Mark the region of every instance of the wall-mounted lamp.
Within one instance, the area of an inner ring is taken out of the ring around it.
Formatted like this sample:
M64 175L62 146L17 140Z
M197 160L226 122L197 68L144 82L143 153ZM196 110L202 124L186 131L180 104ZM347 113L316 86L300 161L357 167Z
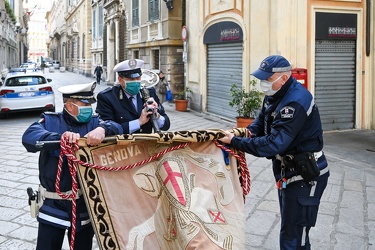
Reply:
M17 33L19 33L21 29L21 26L19 22L18 21L15 25L16 30L14 31Z
M91 28L88 32L88 33L90 36L92 32Z
M174 8L173 4L173 0L164 0L165 3L166 1L166 6L168 10L172 10Z
M15 31L16 33L20 33L21 35L25 35L27 30L25 28L21 27L20 23L18 21L15 25L15 29L16 27Z

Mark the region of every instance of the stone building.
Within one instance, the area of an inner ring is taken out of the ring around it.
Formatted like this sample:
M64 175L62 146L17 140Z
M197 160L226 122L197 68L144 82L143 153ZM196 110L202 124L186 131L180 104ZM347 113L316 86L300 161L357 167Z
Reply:
M142 1L126 0L125 5L126 43L124 51L126 58L138 58L145 61L145 68L164 72L168 81L170 81L171 90L175 94L183 89L184 85L184 66L182 58L183 46L181 35L181 29L185 22L185 0L181 1L164 1L158 0Z
M23 7L23 1L17 0L12 1L0 1L0 75L5 76L9 69L13 67L17 67L23 62L27 61L28 47L28 41L27 32L28 28L29 14L28 9Z
M188 86L195 92L191 105L199 110L234 120L236 111L228 105L230 99L229 88L233 83L247 88L251 78L250 73L259 67L261 60L270 54L280 54L289 59L295 69L296 75L313 94L320 109L324 130L363 128L368 129L375 129L375 72L374 19L375 5L373 0L312 0L308 1L290 0L256 1L236 0L204 0L200 1L187 1L186 12L186 25L188 32L186 77Z
M106 42L105 38L106 30L104 30L104 9L103 5L104 1L100 0L96 1L91 1L92 13L92 24L89 33L91 36L92 41L91 46L92 72L94 72L95 66L99 64L103 65L103 70L104 72L103 77L108 80L107 75L108 68L105 62L107 61L105 57L106 53L104 50L104 46Z
M50 10L46 13L47 29L49 35L49 39L47 40L47 44L48 56L50 60L55 60L60 62L60 67L65 67L66 63L67 45L66 47L67 39L67 30L66 26L65 17L67 13L67 1L54 1L52 5Z
M91 76L93 72L92 67L91 42L92 42L91 35L92 9L90 0L73 0L71 1L54 1L51 10L47 13L46 17L49 24L49 34L50 39L48 43L49 51L52 58L60 62L60 65L64 67L64 70L67 70L88 76Z
M58 59L65 60L67 69L79 73L87 75L93 74L95 64L103 64L107 83L117 82L117 77L112 71L115 64L128 58L139 58L145 61L144 68L164 71L171 85L173 94L177 93L187 85L194 93L190 102L190 109L206 112L229 119L234 119L236 111L228 105L230 98L229 89L232 84L249 88L248 83L251 79L250 73L258 67L261 60L271 54L280 54L289 59L295 69L294 73L313 94L320 108L324 130L362 128L375 128L375 74L374 17L375 7L374 0L312 0L306 1L292 0L257 1L235 0L208 0L196 1L150 0L146 1L132 0L71 0L66 2L66 6L51 10L51 22L56 21L56 27L50 34L53 38L49 45L50 49L55 47ZM182 26L185 26L186 40L182 40ZM61 1L55 1L55 5L64 5ZM64 20L57 19L58 15L64 16Z
M45 18L46 11L51 8L50 7L48 0L42 4L37 0L28 0L30 1L25 1L24 6L28 11L29 15L27 35L28 39L28 51L27 56L28 60L40 64L42 57L44 58L48 56L47 45L46 47L46 42L48 38L48 33L46 25L47 25L47 21Z

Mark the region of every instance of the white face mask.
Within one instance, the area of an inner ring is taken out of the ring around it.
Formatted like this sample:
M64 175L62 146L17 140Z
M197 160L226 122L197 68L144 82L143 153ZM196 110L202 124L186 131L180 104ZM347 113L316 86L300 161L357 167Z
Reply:
M282 77L282 74L281 76L277 78L277 79L272 82L270 82L266 80L261 80L260 82L260 86L264 94L268 96L273 96L280 88L276 90L274 90L272 89L272 85Z

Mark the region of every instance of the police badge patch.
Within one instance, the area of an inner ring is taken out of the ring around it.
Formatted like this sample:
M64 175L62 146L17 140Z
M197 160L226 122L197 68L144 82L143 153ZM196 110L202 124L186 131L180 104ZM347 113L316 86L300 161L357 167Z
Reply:
M295 109L294 108L289 106L286 106L282 108L280 112L281 116L281 118L293 118L294 113Z

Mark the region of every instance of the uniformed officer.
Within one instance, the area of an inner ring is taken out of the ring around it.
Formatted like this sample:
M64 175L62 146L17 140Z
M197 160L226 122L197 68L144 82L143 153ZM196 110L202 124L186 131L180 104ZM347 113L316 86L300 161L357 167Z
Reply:
M76 142L79 138L83 136L87 137L87 145L97 145L101 143L105 136L119 134L123 133L122 127L117 123L110 121L102 121L97 115L93 115L91 104L96 101L94 96L95 82L91 83L65 86L58 89L62 94L63 98L64 108L62 112L44 112L38 122L33 123L24 133L22 139L22 143L28 152L35 152L40 151L39 162L39 178L40 182L39 195L44 198L44 202L39 211L37 218L39 224L38 228L37 249L50 250L61 249L66 230L68 229L69 239L71 234L72 206L71 200L64 200L56 193L55 186L59 160L60 148L60 144L46 144L42 149L36 146L36 141L56 141L60 140L62 136L66 136L71 143ZM75 241L75 249L92 249L92 239L94 234L83 196L77 197L77 217ZM63 160L62 172L60 178L60 192L69 192L72 188L72 179L69 170L66 157ZM79 191L79 195L83 192Z
M170 125L170 120L161 104L154 88L148 88L150 98L149 99L151 104L145 104L140 92L141 86L141 78L142 72L141 68L144 62L143 60L135 59L131 59L118 63L113 70L118 73L118 78L119 84L101 91L97 96L98 101L97 104L96 112L99 113L102 119L115 121L121 125L125 134L140 133L151 133L153 128L151 117L152 112L155 113L157 125L160 129L165 131L169 129Z
M251 74L260 80L260 86L265 95L262 108L254 122L247 127L251 132L251 138L236 137L226 130L226 136L219 140L225 143L230 144L235 148L258 157L265 157L272 159L274 176L278 190L281 216L280 249L310 249L309 232L316 222L320 200L327 183L329 175L328 166L323 150L323 133L318 108L311 93L291 76L291 65L283 56L273 55L264 59L258 69Z

